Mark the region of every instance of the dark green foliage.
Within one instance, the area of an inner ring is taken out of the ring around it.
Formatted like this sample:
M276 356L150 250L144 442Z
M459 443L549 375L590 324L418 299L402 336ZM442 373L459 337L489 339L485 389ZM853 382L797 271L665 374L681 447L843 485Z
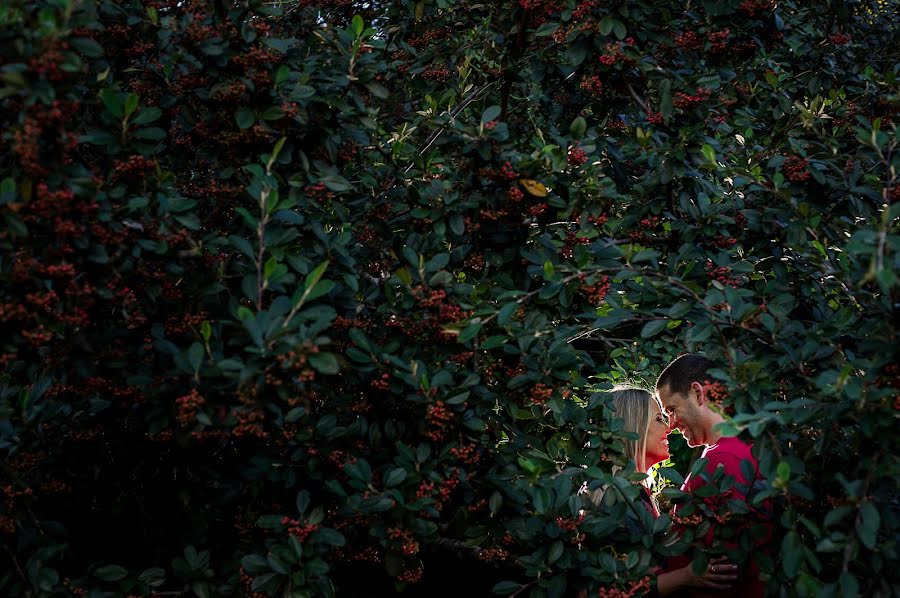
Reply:
M467 592L559 596L579 587L633 588L660 556L685 553L717 514L706 505L687 504L680 513L705 521L674 541L666 514L654 522L639 506L635 470L622 456L623 431L602 390L627 377L650 382L679 352L701 350L717 362L728 434L744 433L754 441L767 485L751 502L778 505L770 550L757 556L772 593L801 596L887 595L897 585L898 253L897 55L895 6L887 2L730 0L717 2L525 0L517 2L185 1L42 0L0 6L0 301L0 455L2 462L0 589L4 595L144 595L158 590L190 594L299 596L446 589L474 570ZM716 532L740 554L761 531L743 523L740 504L722 504L734 517ZM587 510L582 485L607 487L604 510ZM672 487L662 492L664 506L687 499ZM690 461L683 447L675 457L683 476ZM729 480L714 480L709 494L728 489Z

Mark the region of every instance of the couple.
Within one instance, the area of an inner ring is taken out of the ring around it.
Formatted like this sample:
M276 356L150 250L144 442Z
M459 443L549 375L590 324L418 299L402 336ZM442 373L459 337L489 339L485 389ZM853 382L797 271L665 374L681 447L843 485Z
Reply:
M656 383L657 399L647 391L633 388L612 390L615 415L625 420L624 430L637 433L639 439L626 442L625 455L635 462L639 471L648 471L653 465L669 458L667 435L674 429L679 429L690 447L706 446L701 457L707 459L704 473L698 476L687 475L681 491L693 494L711 478L718 468L724 468L724 475L734 477L736 493L731 497L746 500L747 490L755 480L746 480L741 470L741 462L747 459L758 473L758 463L751 453L751 447L737 438L723 438L714 428L726 420L711 404L706 382L710 379L706 372L715 365L702 355L688 354L678 358L666 367ZM752 560L745 573L738 575L738 566L722 559L711 559L706 569L699 575L693 572L692 564L685 556L668 559L665 567L657 570L654 595L667 596L682 591L694 593L710 592L714 595L723 595L726 589L731 597L755 597L764 595L764 585ZM655 518L659 515L655 502L646 488L641 495L643 505ZM591 498L598 504L602 491L595 491ZM712 529L704 539L707 545L712 542Z

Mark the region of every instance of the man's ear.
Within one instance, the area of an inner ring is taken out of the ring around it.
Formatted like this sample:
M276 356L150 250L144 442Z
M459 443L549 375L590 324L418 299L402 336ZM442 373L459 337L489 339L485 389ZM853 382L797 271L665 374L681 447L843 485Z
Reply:
M702 406L709 401L705 391L704 385L696 381L693 381L690 386L690 390L695 393L698 406Z

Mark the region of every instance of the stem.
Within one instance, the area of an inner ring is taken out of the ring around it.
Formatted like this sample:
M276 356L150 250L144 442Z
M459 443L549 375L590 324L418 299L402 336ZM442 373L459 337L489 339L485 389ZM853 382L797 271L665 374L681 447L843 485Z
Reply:
M269 187L265 187L261 193L259 202L261 214L257 227L258 247L256 263L257 269L257 297L256 304L257 312L262 311L263 299L263 293L267 286L265 279L264 281L263 262L265 247L264 235L268 218L267 214L266 205L270 191Z
M432 133L426 141L422 148L418 152L418 156L423 156L427 151L437 140L443 133L449 124L453 122L457 115L479 96L482 92L495 84L495 82L489 82L476 89L460 102L453 110L449 112L449 120L437 130ZM404 171L404 174L408 173L413 167L415 163L410 163Z
M634 89L630 82L626 82L627 89L632 97L645 112L645 113L650 114L651 110L649 106L646 101L641 98Z
M4 543L4 548L11 558L15 568L18 574L26 585L30 585L27 577L18 562L15 555L8 546Z

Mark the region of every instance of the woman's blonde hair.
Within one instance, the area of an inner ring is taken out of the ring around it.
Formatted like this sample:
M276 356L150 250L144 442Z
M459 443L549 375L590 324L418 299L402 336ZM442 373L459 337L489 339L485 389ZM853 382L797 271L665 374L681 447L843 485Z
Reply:
M650 467L645 461L645 456L648 433L650 425L654 418L660 411L659 405L653 395L644 389L635 387L615 386L611 392L614 398L612 402L616 417L624 420L623 431L634 433L638 435L637 439L625 441L625 456L635 462L638 471L647 471Z
M652 464L647 464L645 458L647 439L650 425L654 418L661 410L658 400L649 392L641 388L628 386L616 386L610 392L613 397L612 404L616 418L624 419L623 430L637 434L637 439L624 440L624 451L626 458L633 460L638 471L647 472ZM591 500L595 505L599 505L605 492L605 488L598 488L591 492Z

